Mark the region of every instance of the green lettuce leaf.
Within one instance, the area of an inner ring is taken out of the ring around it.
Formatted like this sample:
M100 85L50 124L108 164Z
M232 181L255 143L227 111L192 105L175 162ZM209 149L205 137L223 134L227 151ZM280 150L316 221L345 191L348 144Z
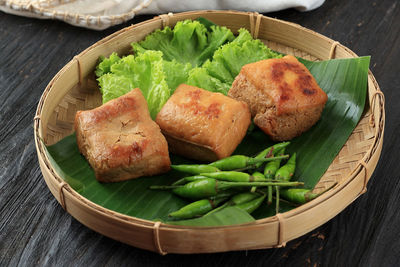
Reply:
M197 86L210 91L216 92L220 92L226 95L228 92L235 78L239 73L241 69L244 65L268 58L279 58L281 55L272 51L259 40L254 40L246 29L239 29L239 35L231 42L224 45L215 52L211 60L207 60L202 66L201 68L196 68L190 71L187 84Z
M211 61L207 61L203 66L210 75L220 80L220 81L231 85L243 66L247 64L265 59L282 57L281 55L272 51L268 48L259 40L254 40L246 29L240 29L238 37L234 41L223 46L215 52Z
M170 89L172 94L179 85L186 82L188 78L189 74L189 72L192 68L191 64L189 63L184 64L180 63L175 60L171 61L168 61L164 60L163 63L163 70L165 74L167 84Z
M127 76L121 76L110 73L107 73L102 76L98 79L100 88L100 90L102 93L103 104L113 99L125 94L130 91L130 90L135 88L133 81L134 80Z
M189 76L187 82L185 82L189 85L196 86L212 92L218 92L222 93L226 95L230 88L230 84L221 82L220 80L208 74L207 70L205 68L197 67L199 68L194 68L189 72Z
M177 23L172 31L168 26L161 30L157 30L153 33L149 35L142 41L138 43L132 43L132 45L134 52L140 54L147 50L157 50L162 52L164 59L170 61L175 60L184 64L189 63L194 67L202 65L207 59L211 58L215 50L225 43L233 40L234 36L232 32L225 27L215 26L210 26L210 31L207 30L207 27L198 21L185 20Z
M218 25L207 19L202 17L200 17L194 20L201 22L199 23L203 24L207 29L208 30L212 29L211 28L211 26L218 26Z
M108 59L103 56L100 56L99 60L100 62L96 68L95 73L97 77L99 77L105 74L110 72L111 65L112 65L120 60L120 57L116 54L118 53L113 52Z
M103 95L103 103L120 96L135 88L140 88L144 96L147 101L151 117L154 119L171 94L170 90L167 83L164 71L164 66L161 52L155 51L147 51L136 56L130 55L122 58L110 66L109 72L98 78L100 89Z

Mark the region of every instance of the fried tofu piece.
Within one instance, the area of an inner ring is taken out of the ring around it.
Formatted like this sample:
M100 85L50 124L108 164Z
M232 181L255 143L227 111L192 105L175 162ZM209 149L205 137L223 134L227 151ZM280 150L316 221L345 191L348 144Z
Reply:
M298 61L295 57L289 55L279 59L269 59L249 64L243 66L240 72L229 91L228 95L238 100L244 101L249 105L254 122L261 129L275 141L280 141L289 140L301 134L306 131L318 121L327 100L327 94L320 88L312 75L306 67Z
M176 154L182 155L189 158L206 161L212 161L226 157L232 154L232 153L244 137L251 120L249 108L245 102L235 100L222 94L210 92L197 87L181 84L177 89L158 114L156 120L168 142L170 151Z
M168 145L158 126L151 118L148 109L146 100L139 89L135 89L130 92L103 105L94 109L85 111L78 111L75 118L75 128L77 141L79 149L89 162L95 173L97 180L103 182L114 182L126 180L143 176L148 176L167 172L170 168L170 161L168 149Z

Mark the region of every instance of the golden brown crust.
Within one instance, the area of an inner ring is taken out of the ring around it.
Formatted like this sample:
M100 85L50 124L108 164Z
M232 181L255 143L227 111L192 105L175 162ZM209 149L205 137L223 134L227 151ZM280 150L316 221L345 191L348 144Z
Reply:
M87 159L94 170L98 180L104 182L110 182L121 181L148 175L153 175L168 171L170 167L170 162L167 143L158 126L155 122L151 120L147 106L147 103L139 89L135 89L130 92L99 107L92 110L84 111L78 111L75 118L75 128L78 146L81 152Z
M327 95L318 85L308 69L293 56L286 56L280 59L272 59L264 60L243 66L240 73L236 78L228 95L236 99L244 101L250 106L251 111L255 124L259 127L274 140L279 141L292 139L308 129L317 122L321 115L324 106L327 100Z
M241 141L245 135L250 122L250 113L246 103L232 99L219 93L214 93L192 86L182 84L177 88L175 92L167 102L157 116L156 121L162 130L167 136L171 151L184 156L201 160L213 160L229 156Z

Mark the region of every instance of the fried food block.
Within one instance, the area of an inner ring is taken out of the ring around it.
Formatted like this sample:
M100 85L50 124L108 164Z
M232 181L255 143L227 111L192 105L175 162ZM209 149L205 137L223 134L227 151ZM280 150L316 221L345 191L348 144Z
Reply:
M151 118L148 109L146 100L139 89L135 89L130 92L103 105L94 109L85 111L78 111L75 118L75 130L79 149L89 162L95 173L97 180L103 182L114 182L126 180L143 176L153 175L165 172L170 169L170 160L168 150L168 145L158 126Z
M318 85L308 69L293 56L289 55L279 59L272 59L264 60L243 66L240 72L228 93L228 95L238 100L244 101L249 105L254 122L259 127L275 141L280 141L289 140L299 135L307 130L318 121L327 100L327 95Z
M177 89L158 114L156 120L168 142L170 151L177 154L190 158L207 161L212 161L229 156L235 149L244 137L251 120L249 108L245 102L235 100L219 93L215 93L204 90L197 87L181 84Z

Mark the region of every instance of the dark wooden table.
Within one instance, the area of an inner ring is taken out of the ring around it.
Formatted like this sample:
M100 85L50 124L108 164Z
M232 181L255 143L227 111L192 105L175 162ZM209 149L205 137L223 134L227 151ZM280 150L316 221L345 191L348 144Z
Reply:
M33 119L35 110L42 92L52 77L75 55L98 40L123 27L154 16L139 16L127 23L101 32L78 28L56 21L31 19L0 13L0 202L0 266L33 265L66 266L73 265L95 266L104 265L203 265L214 266L229 265L240 266L244 265L333 266L391 266L400 264L400 168L399 160L400 152L400 2L396 0L384 0L378 1L358 0L350 1L328 0L324 5L315 11L304 13L293 10L287 10L266 15L298 23L340 42L360 55L371 55L371 69L386 97L386 125L383 150L380 161L368 186L368 191L332 220L315 230L287 244L285 248L254 251L246 251L200 255L171 255L163 256L126 245L103 236L85 227L63 210L47 188L38 165L33 136Z

